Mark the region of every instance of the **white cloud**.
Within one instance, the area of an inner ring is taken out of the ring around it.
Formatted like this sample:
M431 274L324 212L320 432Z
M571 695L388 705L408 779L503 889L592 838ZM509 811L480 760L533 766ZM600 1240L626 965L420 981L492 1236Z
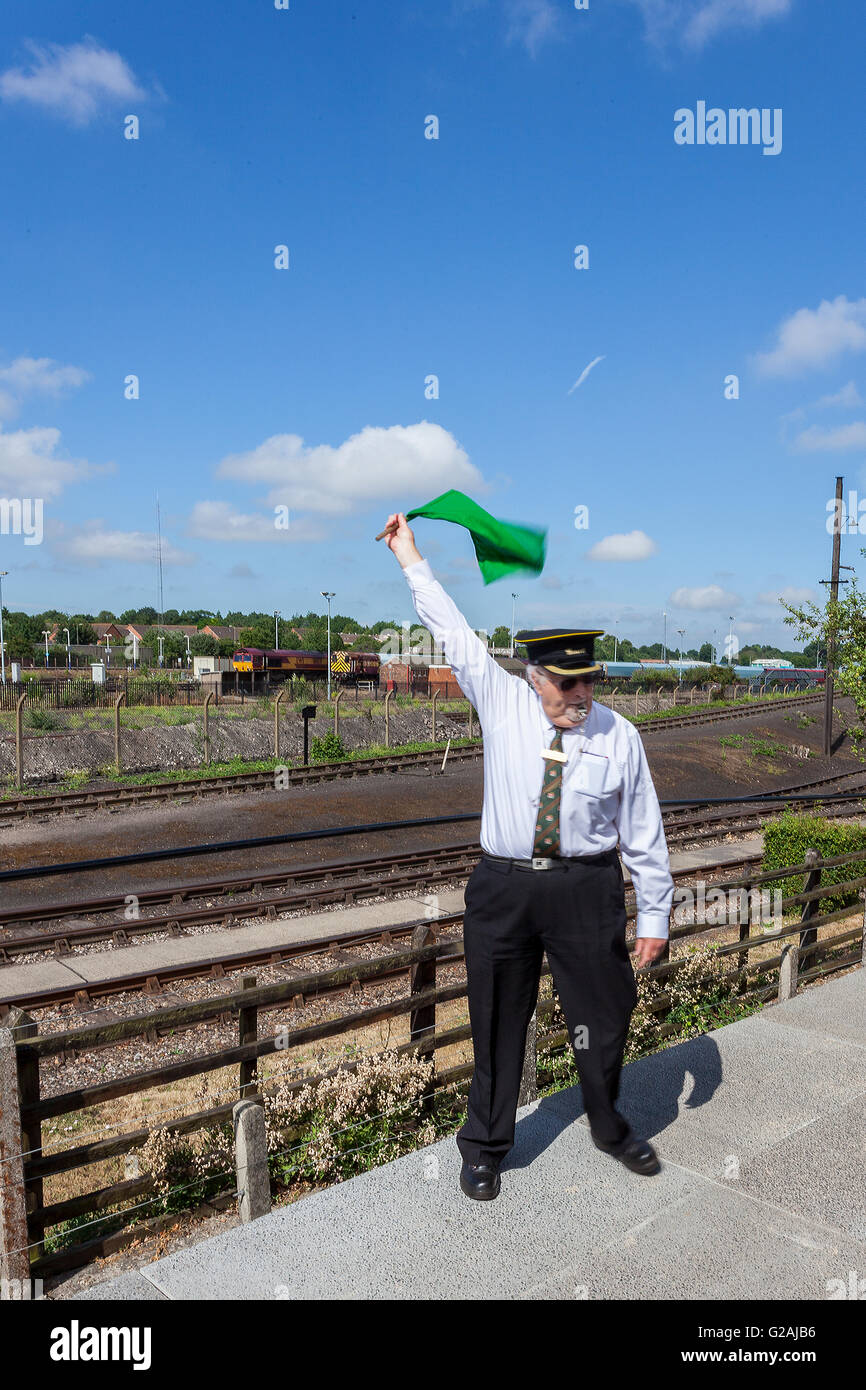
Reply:
M627 562L644 560L656 553L658 548L655 542L641 530L635 530L629 533L609 535L595 544L587 553L587 558L594 561L613 562Z
M210 541L237 541L259 543L317 541L327 538L327 531L303 518L296 521L289 514L289 527L277 527L275 514L244 514L237 511L228 503L220 501L200 501L194 505L187 527L187 533L191 536Z
M156 565L157 539L155 532L125 531L106 526L102 519L95 519L78 528L59 524L52 528L51 549L63 557L89 566L110 562ZM163 564L167 566L189 565L196 562L196 556L177 548L163 536L161 546Z
M577 380L569 390L567 394L571 394L576 389L580 387L591 371L597 364L603 360L605 355L601 355L596 357L586 366Z
M776 346L770 352L755 355L756 366L764 374L770 376L791 376L808 370L829 367L846 352L860 352L866 350L866 298L851 302L843 294L832 301L823 300L816 310L801 307L778 327Z
M550 0L508 0L506 9L508 24L506 35L506 43L520 42L533 58L546 40L554 37L558 31L560 17L558 9Z
M103 47L89 36L83 42L67 45L50 44L44 47L28 40L32 61L28 68L12 67L0 73L0 95L4 100L28 102L69 120L76 125L85 125L109 104L145 100L147 95L120 54Z
M49 358L18 357L5 367L0 367L0 418L9 418L17 414L21 400L27 395L40 394L59 397L63 391L81 386L90 378L90 374L82 368L62 365Z
M864 403L854 382L850 381L836 393L823 396L815 403L816 408L856 408Z
M98 467L81 460L60 458L56 452L60 442L60 431L55 428L42 427L6 432L0 431L0 496L40 497L45 501L55 499L67 485L81 481L98 472L108 471L109 466Z
M756 29L769 20L783 18L790 14L792 0L629 0L640 9L644 20L646 39L656 46L663 47L671 41L687 49L699 50L726 30Z
M845 452L866 449L866 422L858 421L832 429L825 429L818 426L812 426L798 434L793 446L797 452Z
M217 476L270 487L265 501L272 505L282 504L304 511L315 511L334 515L347 514L381 498L406 509L450 488L477 492L487 490L483 478L450 433L438 425L424 421L411 426L367 427L335 447L329 445L307 446L297 434L272 435L254 450L225 457L217 467Z
M739 597L717 585L710 585L702 587L680 587L671 594L669 602L672 607L700 611L726 610L729 612L740 603Z
M782 600L795 605L799 605L816 601L816 595L814 590L806 587L798 587L789 585L776 590L764 590L756 596L756 603L775 606Z

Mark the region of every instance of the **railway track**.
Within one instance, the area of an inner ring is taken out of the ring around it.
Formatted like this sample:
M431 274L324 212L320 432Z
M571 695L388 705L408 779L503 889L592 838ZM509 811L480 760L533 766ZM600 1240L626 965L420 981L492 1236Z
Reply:
M183 980L202 977L218 979L253 966L278 966L285 972L293 959L314 957L341 965L352 964L352 951L378 943L386 953L395 942L411 935L421 924L437 933L457 927L462 923L462 911L431 919L423 918L383 929L377 927L361 933L337 933L329 939L316 938L217 956L205 950L198 960L117 973L94 981L82 981L27 994L24 1000L29 1011L71 1004L83 1012L92 1010L97 1000L120 994L163 995L171 985ZM758 853L702 868L703 873L738 871L760 860L762 856ZM20 938L18 942L4 942L5 949L17 946L19 955L46 949L44 939ZM183 920L188 925L202 918L212 920L213 910L192 910ZM2 993L2 980L0 976L0 1010L18 1001L17 996ZM673 872L674 880L687 880L696 874L693 868ZM165 932L166 923L156 924L152 919L143 928ZM248 916L262 916L261 905L249 904ZM443 965L462 958L462 952L439 958ZM84 938L67 934L63 939L70 944L84 944ZM478 847L472 845L471 863L478 858ZM343 992L352 986L334 986L335 992ZM283 911L293 905L282 900ZM99 940L95 929L89 940ZM308 974L307 966L298 975ZM106 939L108 932L104 930L101 939Z
M824 698L823 693L819 695L785 696L769 703L760 697L747 701L734 709L701 713L697 712L681 716L663 716L656 719L641 720L637 725L641 733L662 729L681 728L727 721L747 715L762 713L767 709L801 707L819 703L823 704Z
M247 773L225 774L185 781L169 781L130 787L111 787L0 798L0 826L12 824L18 819L76 813L82 816L93 810L114 810L127 806L139 806L166 801L183 802L207 795L269 790L274 788L274 770ZM441 766L445 750L431 752L421 752L285 769L285 786L309 785L367 775L381 775L414 767L427 768L432 772ZM674 716L640 722L640 732L696 726L725 721L762 712L762 701L758 698L735 709L703 713L699 709L682 716ZM450 750L448 762L472 762L484 755L480 739L476 746ZM823 695L785 696L784 708L819 702Z
M219 879L155 887L136 895L136 918L127 919L128 897L117 894L0 910L0 964L49 953L56 958L73 957L78 949L101 943L123 948L139 938L184 936L191 928L239 928L249 919L276 920L286 913L298 913L411 891L465 878L477 860L480 848L476 840L435 849L342 860L295 868L265 869ZM342 936L327 948L309 941L216 958L205 949L201 959L166 971L121 973L85 988L55 989L27 997L28 1007L39 1008L70 1002L89 1009L94 996L124 992L161 992L169 980L212 974L217 977L252 964L279 964L295 955L315 953L338 954L349 938ZM766 799L665 815L668 844L679 847L724 835L748 833L789 803L769 795ZM817 790L865 776L857 772L832 775L782 789L787 798L803 792L802 802L828 795ZM866 786L829 793L834 817L863 814ZM11 994L4 995L0 978L0 1007L15 1001ZM383 934L378 929L357 938L368 942ZM674 878L694 876L693 868L674 872ZM753 863L761 855L747 855L735 864ZM392 928L384 934L388 941L404 929ZM436 918L438 924L450 923L453 918ZM702 872L713 873L713 865L706 865Z
M42 816L143 805L156 802L193 800L200 796L248 791L273 790L276 773L272 770L204 777L186 781L170 781L131 787L114 787L0 798L0 826L23 817ZM282 775L284 786L309 785L367 775L381 775L416 767L434 771L442 766L445 752L443 748L432 752L418 752L293 768L287 767ZM448 750L448 763L475 761L484 754L480 739L477 746Z

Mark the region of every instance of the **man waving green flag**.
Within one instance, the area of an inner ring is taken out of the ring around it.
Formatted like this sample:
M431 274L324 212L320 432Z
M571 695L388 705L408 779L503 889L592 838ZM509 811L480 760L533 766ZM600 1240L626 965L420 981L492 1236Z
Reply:
M540 575L545 561L546 530L501 521L495 518L462 492L451 489L428 503L405 513L407 521L417 517L445 520L465 527L471 536L484 583L488 584L516 571L529 571Z

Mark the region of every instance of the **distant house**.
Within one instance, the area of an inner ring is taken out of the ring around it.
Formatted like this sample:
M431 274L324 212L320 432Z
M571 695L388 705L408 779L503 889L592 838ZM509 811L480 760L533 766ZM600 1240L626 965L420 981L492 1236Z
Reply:
M127 626L113 622L95 622L91 624L96 634L96 645L106 647L125 643L128 633Z
M230 642L238 646L240 645L240 636L241 628L233 626L219 626L210 624L201 629L202 634L212 637L216 640L222 642Z

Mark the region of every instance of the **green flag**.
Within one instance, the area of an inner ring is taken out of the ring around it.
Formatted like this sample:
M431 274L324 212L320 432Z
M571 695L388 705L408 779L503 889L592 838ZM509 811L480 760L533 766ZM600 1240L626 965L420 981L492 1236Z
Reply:
M545 561L546 530L499 521L462 492L451 489L430 502L405 514L408 521L418 516L448 521L465 527L471 536L485 585L516 571L527 570L540 575Z

